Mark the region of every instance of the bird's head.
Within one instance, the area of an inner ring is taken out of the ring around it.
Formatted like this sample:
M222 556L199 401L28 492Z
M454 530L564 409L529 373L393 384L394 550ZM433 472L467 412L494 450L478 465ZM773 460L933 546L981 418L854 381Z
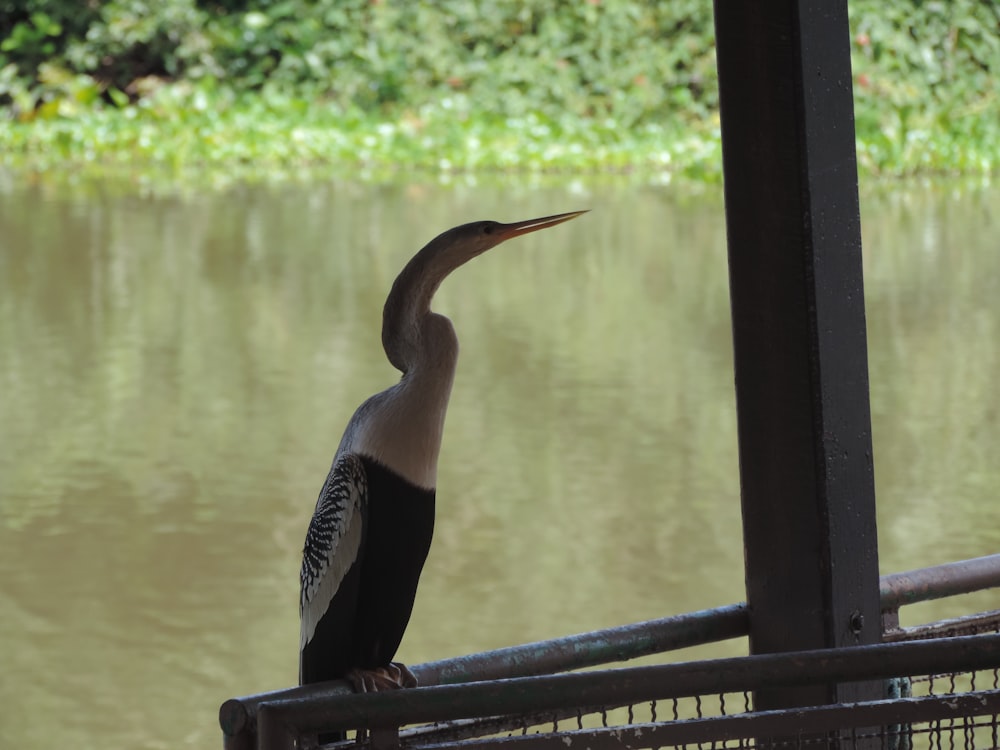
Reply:
M390 362L403 372L407 372L411 363L419 359L424 343L420 340L421 323L429 311L432 297L440 284L453 270L505 241L566 222L587 211L576 211L511 223L491 221L478 221L454 227L437 236L413 257L396 279L386 301L383 313L383 345Z
M448 260L456 267L500 244L508 240L563 223L579 216L587 211L576 211L511 223L503 223L489 220L473 222L455 227L441 234L429 244L438 246L442 254L451 256Z

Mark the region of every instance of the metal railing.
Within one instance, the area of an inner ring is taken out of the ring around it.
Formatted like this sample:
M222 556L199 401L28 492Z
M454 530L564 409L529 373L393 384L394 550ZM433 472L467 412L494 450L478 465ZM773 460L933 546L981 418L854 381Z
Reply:
M496 706L517 717L513 725L527 727L528 715L548 710L546 721L576 716L582 727L583 706L600 706L605 717L607 708L652 700L655 724L655 700L683 697L669 693L681 684L686 697L744 691L744 702L749 709L748 691L768 686L776 669L784 685L794 685L797 678L817 682L924 674L999 666L993 650L1000 655L1000 639L983 635L972 640L936 638L941 632L956 633L997 631L1000 613L988 613L943 624L951 630L898 629L898 608L908 604L1000 586L1000 554L882 577L880 589L886 640L938 639L930 644L904 643L668 665L572 675L556 675L552 673L622 661L646 655L744 636L749 632L746 606L741 604L419 665L412 668L421 685L439 687L354 697L343 682L312 685L229 700L219 710L226 748L282 747L302 736L344 728L392 726L390 745L397 743L402 724L440 720L432 705L448 705L447 721L480 722L478 729L461 728L463 735L502 730L510 721L496 723ZM427 741L433 734L426 728L402 733L410 744ZM836 670L842 659L858 659L857 672ZM670 732L656 723L658 738ZM627 690L642 685L641 698ZM911 661L934 656L945 661ZM970 663L963 649L976 656ZM702 715L700 699L694 717ZM870 672L875 655L879 667ZM452 738L460 728L449 726Z
M737 695L764 688L833 683L1000 668L1000 634L993 634L780 654L759 655L707 661L502 680L363 695L348 695L332 701L317 696L263 703L257 710L258 747L279 750L300 747L300 738L323 732L357 729L381 731L361 743L395 747L400 741L399 728L406 725L461 721L489 717L493 723L485 730L489 734L521 728L521 738L508 738L508 744L567 746L565 740L586 736L588 744L648 746L714 742L734 738L731 725L719 730L704 718L665 724L650 722L561 730L556 726L545 732L549 740L525 741L527 727L546 721L550 727L566 716L606 715L613 710L691 697L705 703L708 696ZM929 696L779 712L743 713L729 723L741 727L747 739L761 733L787 735L814 734L846 726L850 710L861 711L865 724L892 725L914 720L963 716L971 707L985 715L1000 711L1000 690L990 690L964 696L953 694ZM433 731L425 731L421 738L408 737L407 747L439 745ZM554 717L521 721L521 715ZM507 719L496 717L499 708ZM647 734L655 728L656 740Z

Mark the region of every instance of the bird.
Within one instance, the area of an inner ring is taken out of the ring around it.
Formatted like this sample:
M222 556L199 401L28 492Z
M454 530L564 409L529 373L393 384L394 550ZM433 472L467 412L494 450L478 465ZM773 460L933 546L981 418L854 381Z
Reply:
M381 342L389 362L403 374L398 382L365 400L351 417L337 449L307 529L300 576L300 685L347 678L355 692L372 692L417 686L417 680L407 666L393 660L412 612L421 571L429 551L434 526L437 467L446 412L454 380L459 342L450 319L429 309L441 281L463 264L508 240L572 220L587 211L576 211L518 222L479 221L456 226L435 237L413 256L396 278L383 307Z

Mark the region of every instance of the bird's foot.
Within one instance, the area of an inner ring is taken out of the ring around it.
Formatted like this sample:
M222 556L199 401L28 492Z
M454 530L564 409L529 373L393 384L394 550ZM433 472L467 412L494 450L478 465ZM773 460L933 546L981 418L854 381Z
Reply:
M417 679L409 669L403 663L391 662L388 666L371 669L353 669L347 674L347 678L351 683L355 692L359 693L378 692L397 689L417 687Z

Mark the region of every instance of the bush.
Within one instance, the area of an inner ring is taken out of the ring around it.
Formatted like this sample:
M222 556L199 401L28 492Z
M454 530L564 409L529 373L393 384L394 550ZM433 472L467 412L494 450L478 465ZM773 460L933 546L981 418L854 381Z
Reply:
M531 110L551 117L616 115L625 125L670 116L702 117L717 107L711 1L704 0L646 3L639 0L591 0L568 2L549 0L500 0L487 4L466 0L445 0L432 4L379 0L121 0L82 3L78 0L2 0L0 68L13 63L23 81L38 84L43 62L94 78L102 87L136 91L136 81L151 76L172 79L220 79L238 90L273 88L301 91L368 111L397 106L418 106L429 99L450 93L500 115L519 116ZM956 87L968 95L986 91L1000 57L1000 4L975 0L884 2L860 0L852 4L852 23L857 40L855 65L873 101L885 97L894 105L955 99Z
M273 0L259 3L182 0L121 0L83 5L65 0L32 0L20 11L6 14L0 67L13 63L24 81L40 84L39 67L44 61L93 78L103 87L137 92L136 82L150 75L172 79L221 79L238 90L269 88L300 91L370 111L397 106L416 106L447 93L502 115L520 116L532 110L550 116L603 116L614 112L627 123L683 111L701 114L713 108L715 95L711 5L703 0L656 4L622 0L601 0L557 4L547 0L503 0L490 4L453 0L430 4L358 0Z
M343 113L419 123L424 111L445 109L457 121L470 116L499 124L540 118L552 132L580 129L573 124L588 120L607 132L669 126L714 132L718 101L711 0L648 3L641 0L440 0L434 4L388 0L59 0L0 0L0 106L20 119L71 115L110 104L124 108L174 82L180 87L171 100L181 107L192 90L229 101L251 91L276 106L308 107L317 102ZM994 84L1000 59L1000 3L977 0L902 0L887 5L879 0L856 0L850 4L860 156L867 166L928 160L921 152L931 130L986 144L1000 140L1000 106ZM946 159L947 143L935 151L934 160Z

